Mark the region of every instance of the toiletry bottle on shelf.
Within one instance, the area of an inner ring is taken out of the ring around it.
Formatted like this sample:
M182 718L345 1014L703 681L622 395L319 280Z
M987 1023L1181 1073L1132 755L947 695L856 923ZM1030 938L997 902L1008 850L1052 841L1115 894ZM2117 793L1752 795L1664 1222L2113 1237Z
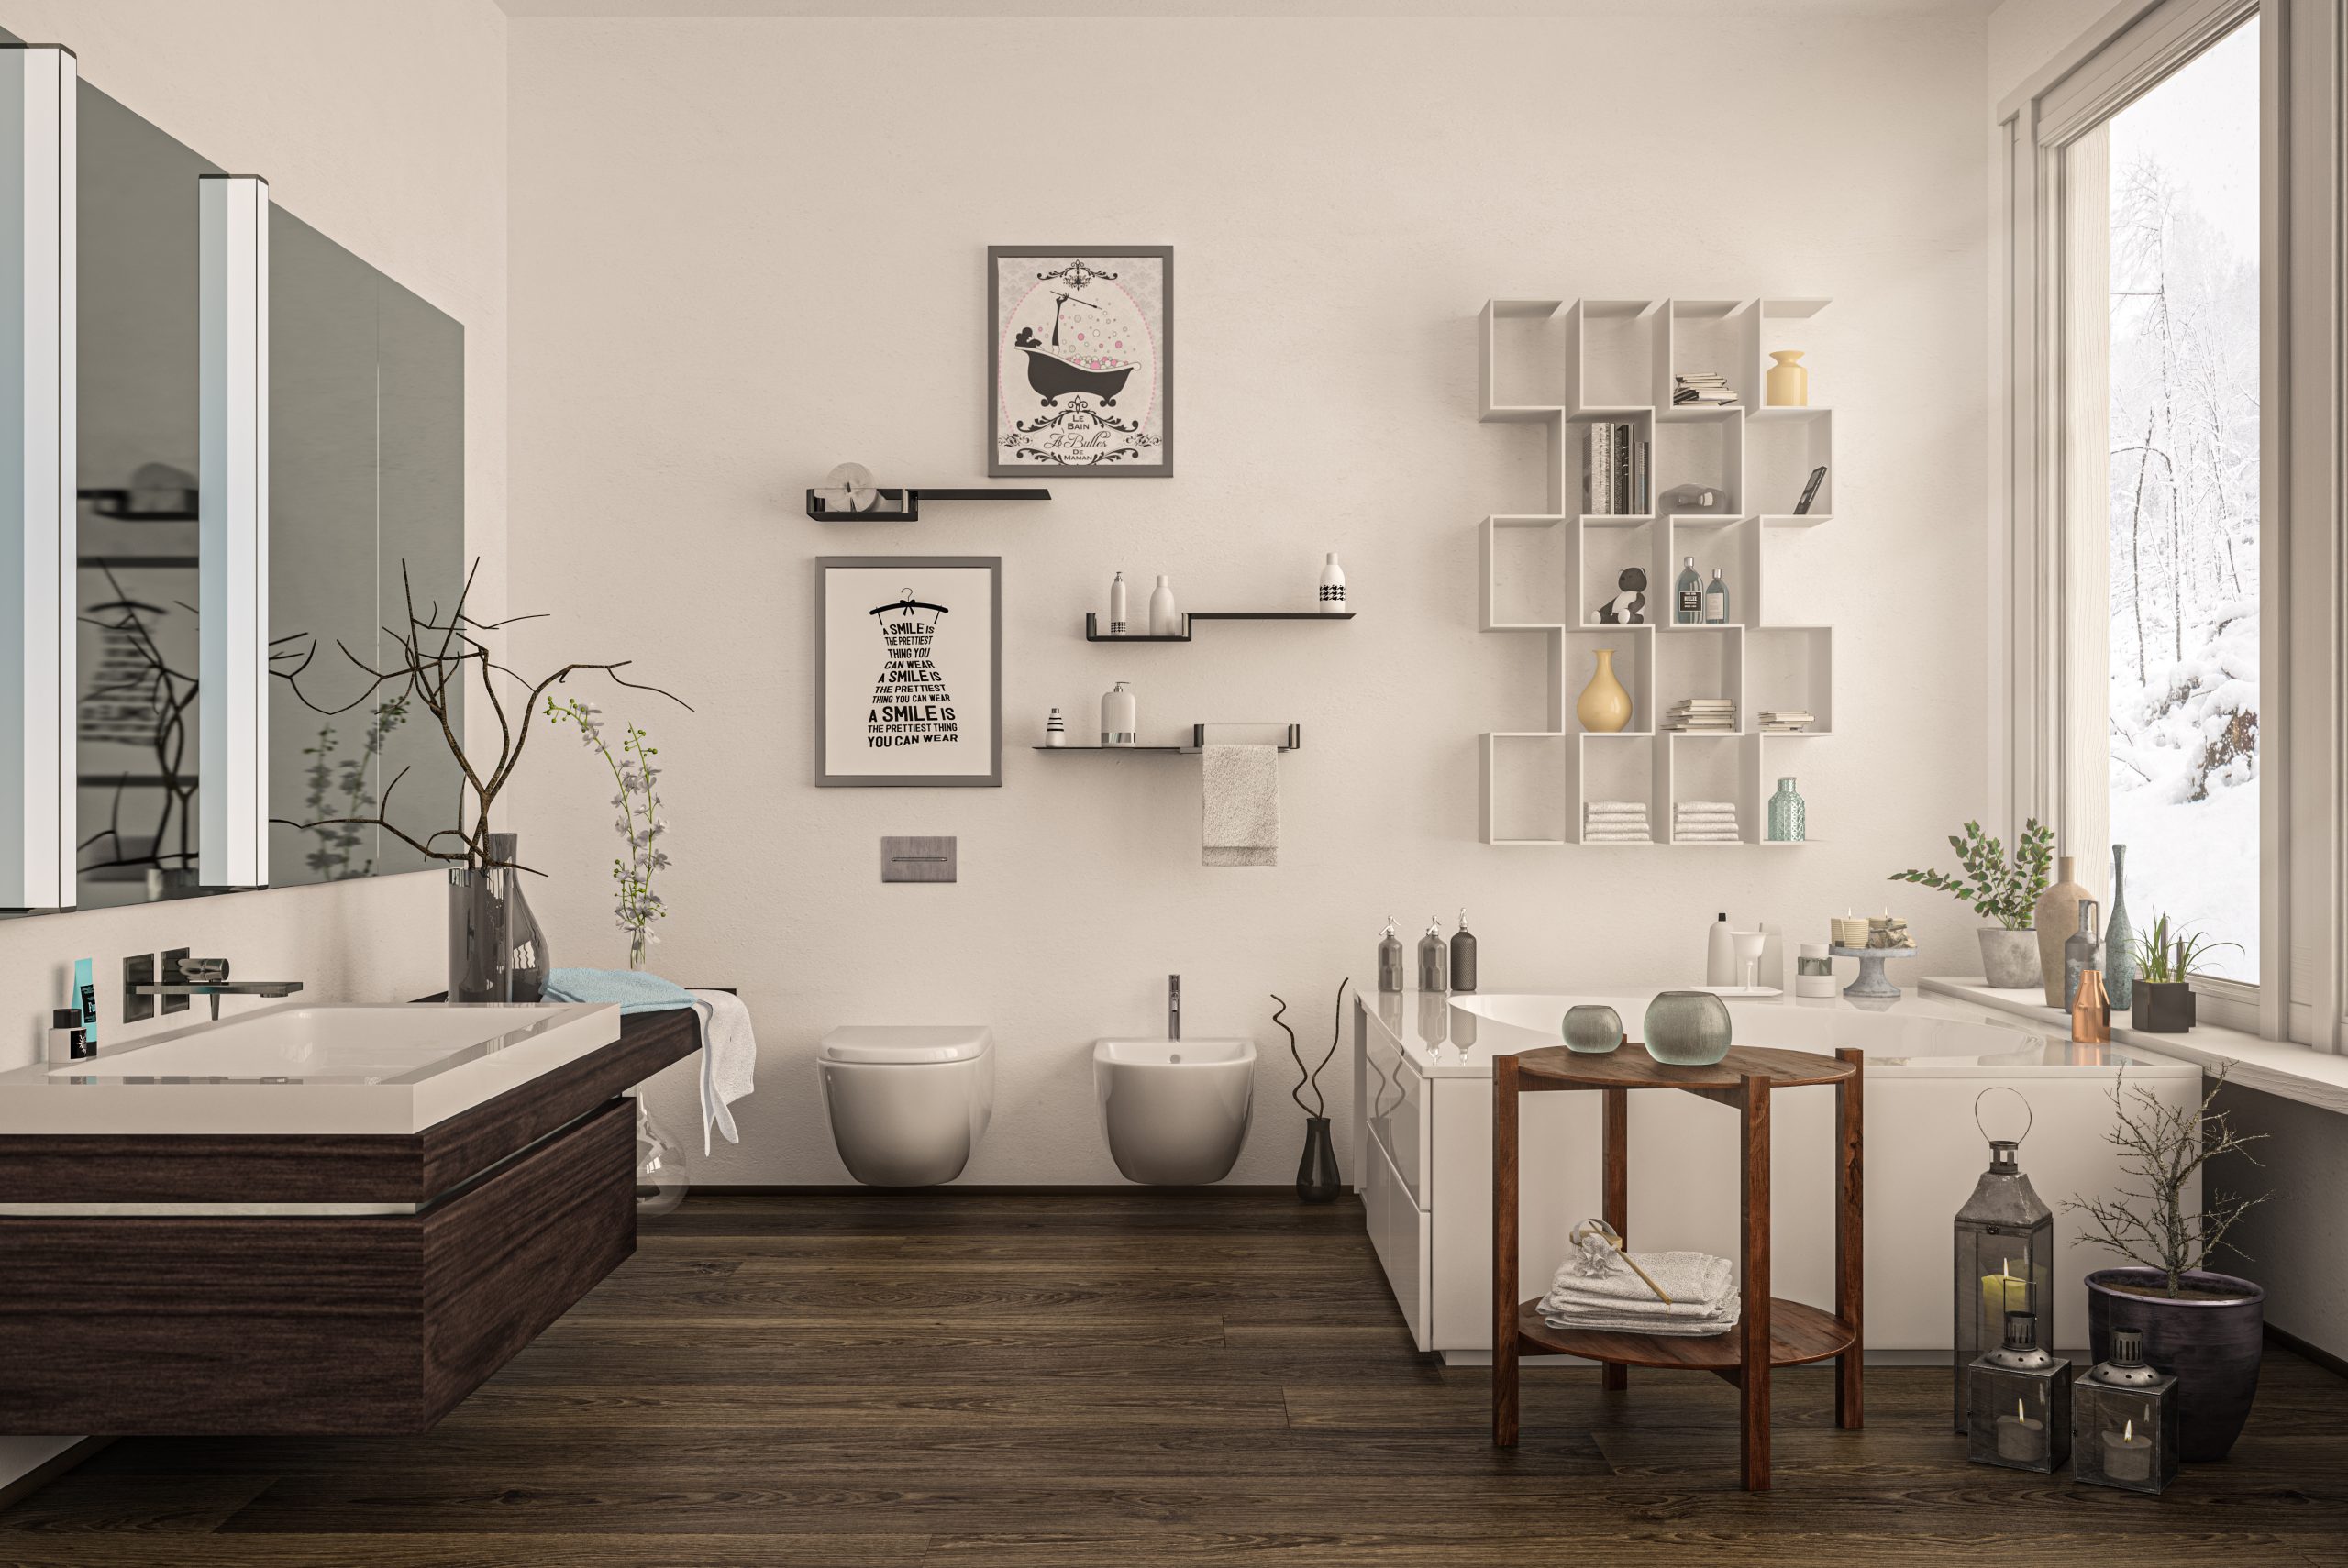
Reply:
M1067 743L1065 719L1059 707L1051 707L1047 722L1044 745L1048 748L1063 748Z
M1707 933L1706 983L1711 986L1724 986L1736 984L1736 967L1733 934L1725 911L1720 913Z
M1182 629L1174 594L1167 574L1158 574L1150 599L1150 635L1162 637L1180 636Z
M1117 680L1111 691L1104 693L1101 701L1101 745L1105 747L1130 747L1138 745L1137 701L1127 681Z
M1114 573L1109 591L1108 617L1108 633L1113 635L1126 635L1130 629L1128 615L1128 589L1122 570Z
M1384 993L1401 993L1407 988L1402 945L1396 932L1393 918L1390 916L1377 948L1378 989Z
M1447 946L1440 933L1438 920L1431 916L1429 926L1418 945L1418 985L1422 992L1441 994L1447 990Z
M1318 591L1318 609L1324 614L1340 614L1348 612L1346 578L1335 553L1328 552L1320 578Z
M47 1063L52 1066L68 1064L94 1055L94 1050L87 1044L82 1026L82 1016L79 1008L54 1009L47 1048Z
M1709 624L1721 624L1729 621L1729 588L1725 581L1722 569L1716 567L1703 592L1703 622Z
M1796 995L1802 998L1833 999L1836 993L1832 959L1828 944L1807 943L1800 944L1797 964Z
M99 1044L99 1028L98 1009L94 976L94 959L76 959L72 1002L81 1012L85 1055L95 1055Z
M1464 907L1460 914L1457 930L1449 942L1450 983L1452 990L1459 992L1473 992L1477 989L1478 964L1477 940L1468 929Z
M1696 570L1692 556L1684 558L1683 570L1675 581L1674 620L1676 624L1693 624L1701 622L1703 609L1700 580Z

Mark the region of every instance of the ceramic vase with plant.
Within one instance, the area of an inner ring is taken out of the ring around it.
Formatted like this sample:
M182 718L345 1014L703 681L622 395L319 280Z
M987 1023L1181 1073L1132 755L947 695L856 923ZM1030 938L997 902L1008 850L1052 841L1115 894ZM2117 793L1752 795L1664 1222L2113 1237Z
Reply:
M1293 1032L1284 1021L1285 1001L1275 994L1271 997L1277 1005L1273 1020L1288 1037L1290 1050L1300 1075L1300 1082L1291 1088L1291 1097L1306 1116L1306 1137L1296 1176L1296 1189L1299 1200L1308 1203L1330 1203L1343 1191L1324 1096L1317 1087L1318 1075L1333 1059L1343 1035L1343 1000L1350 980L1341 980L1336 1000L1336 1018L1331 1043L1316 1066L1306 1067ZM1313 1097L1311 1105L1303 1098L1307 1091Z
M2226 1235L2265 1195L2248 1198L2206 1189L2210 1162L2238 1159L2256 1165L2247 1147L2265 1135L2236 1133L2225 1111L2211 1110L2226 1081L2222 1068L2210 1074L2209 1089L2197 1104L2170 1106L2149 1090L2116 1078L2110 1092L2117 1121L2105 1140L2120 1153L2125 1181L2112 1198L2072 1198L2063 1208L2084 1216L2084 1240L2127 1258L2130 1265L2092 1272L2088 1277L2090 1347L2095 1361L2109 1360L2113 1331L2132 1328L2143 1333L2144 1359L2158 1370L2176 1376L2182 1458L2188 1462L2224 1459L2247 1418L2259 1376L2264 1290L2253 1281L2209 1269L2213 1254L2232 1248ZM2187 1211L2186 1195L2197 1176L2206 1186L2199 1209Z
M2214 941L2199 932L2174 925L2166 913L2156 914L2150 927L2137 934L2135 949L2136 974L2132 1023L2134 1028L2152 1032L2186 1032L2198 1021L2190 977L2208 955L2223 949L2242 950L2237 944Z
M1955 873L1912 869L1892 874L1890 879L1915 883L1950 892L1997 924L1978 932L1986 981L1992 988L2025 988L2042 985L2041 958L2034 925L2037 900L2047 886L2054 833L2033 818L2028 821L2010 861L1999 838L1985 834L1977 822L1967 822L1962 834L1951 835L1948 841L1958 856L1959 868Z

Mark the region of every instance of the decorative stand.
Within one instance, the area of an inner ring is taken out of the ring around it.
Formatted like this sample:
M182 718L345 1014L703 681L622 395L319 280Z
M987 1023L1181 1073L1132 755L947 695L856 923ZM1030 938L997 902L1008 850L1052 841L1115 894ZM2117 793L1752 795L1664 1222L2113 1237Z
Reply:
M1741 1481L1748 1491L1770 1486L1769 1419L1772 1368L1835 1358L1837 1426L1851 1430L1862 1426L1862 1054L1843 1049L1833 1060L1789 1049L1739 1048L1710 1066L1677 1067L1656 1063L1634 1043L1607 1056L1579 1055L1556 1046L1494 1059L1494 1283L1493 1440L1498 1446L1515 1446L1519 1429L1519 1360L1525 1353L1575 1355L1602 1364L1605 1388L1624 1389L1630 1365L1712 1372L1740 1389ZM1620 1234L1627 1234L1627 1124L1629 1090L1679 1089L1737 1109L1741 1119L1741 1320L1736 1329L1716 1336L1671 1336L1552 1328L1543 1320L1538 1298L1519 1299L1519 1098L1522 1093L1596 1089L1603 1094L1603 1220ZM1837 1092L1835 1307L1833 1313L1770 1295L1770 1103L1774 1089L1832 1084Z
M1897 999L1903 995L1902 990L1889 980L1884 967L1886 959L1914 957L1918 948L1855 948L1834 945L1829 949L1833 956L1858 959L1861 968L1854 981L1841 993L1846 998L1864 999Z

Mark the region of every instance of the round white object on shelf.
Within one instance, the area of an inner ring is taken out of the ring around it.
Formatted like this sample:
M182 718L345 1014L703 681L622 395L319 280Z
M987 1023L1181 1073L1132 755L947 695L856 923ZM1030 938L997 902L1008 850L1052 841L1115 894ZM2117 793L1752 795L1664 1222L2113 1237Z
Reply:
M834 467L826 475L825 483L815 491L828 510L834 508L848 512L863 512L874 509L880 499L872 472L861 463L843 462Z

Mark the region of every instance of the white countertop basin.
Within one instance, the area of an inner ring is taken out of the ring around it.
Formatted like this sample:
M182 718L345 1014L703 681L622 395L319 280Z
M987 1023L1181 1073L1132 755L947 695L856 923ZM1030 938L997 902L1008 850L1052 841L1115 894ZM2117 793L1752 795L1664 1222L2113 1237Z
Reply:
M611 1004L327 1004L283 1003L103 1050L94 1058L67 1065L41 1064L0 1074L0 1134L85 1133L404 1134L417 1132L619 1039L621 1010Z

